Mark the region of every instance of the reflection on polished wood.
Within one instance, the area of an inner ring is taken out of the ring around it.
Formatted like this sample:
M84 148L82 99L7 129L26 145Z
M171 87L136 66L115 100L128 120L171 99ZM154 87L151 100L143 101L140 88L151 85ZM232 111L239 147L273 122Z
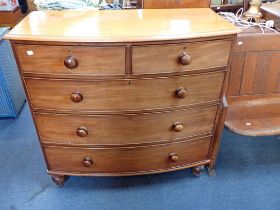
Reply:
M112 115L108 116L94 115L79 115L59 114L36 113L35 117L37 122L37 126L44 144L50 143L54 144L77 145L87 146L90 145L104 145L145 144L151 144L154 142L165 142L171 139L174 141L180 139L187 138L203 134L211 133L212 131L217 109L215 105L208 107L202 107L198 109L190 109L176 110L167 112L149 113L143 113L139 115ZM60 127L56 126L59 121Z
M30 101L34 109L48 109L64 111L67 110L83 111L83 112L91 110L96 112L99 111L112 112L125 111L129 112L137 110L163 109L170 107L174 108L177 107L193 106L200 103L217 101L220 96L224 78L224 72L217 72L217 73L197 75L193 76L185 76L169 78L144 79L130 80L125 80L98 82L86 81L58 80L32 79L28 78L24 79L30 95ZM180 97L176 96L178 87L185 87L187 91L185 98L182 98L184 93L180 93ZM71 94L74 92L73 97Z
M226 111L225 100L221 101L227 84L229 57L233 41L238 30L229 23L209 9L173 9L167 10L94 11L36 12L32 13L5 37L11 39L33 116L48 169L48 173L52 175L54 182L60 185L64 183L64 175L105 175L109 176L146 174L164 172L199 166L193 173L200 176L203 165L208 164L211 169L215 166Z
M252 136L259 136L280 135L280 99L279 94L269 94L267 95L256 95L248 96L234 97L230 98L229 102L230 108L228 111L228 115L226 125L232 131L243 135Z
M110 173L120 174L129 173L151 173L157 171L169 170L173 168L174 171L179 166L183 167L186 165L203 160L207 160L211 137L205 137L189 141L183 141L179 143L173 143L144 147L133 147L111 148L90 148L68 147L64 147L48 146L44 147L49 164L50 170L54 170L64 172L97 173L107 175ZM171 154L174 157L170 157Z
M192 8L209 7L210 5L210 0L159 0L143 0L143 5L145 9L154 9L173 8Z
M151 41L207 37L233 34L239 32L239 30L208 8L202 8L198 9L173 9L169 10L165 9L159 10L152 9L148 10L94 11L35 11L30 14L11 31L6 37L7 39L18 40L47 41L85 42L115 42L138 41Z

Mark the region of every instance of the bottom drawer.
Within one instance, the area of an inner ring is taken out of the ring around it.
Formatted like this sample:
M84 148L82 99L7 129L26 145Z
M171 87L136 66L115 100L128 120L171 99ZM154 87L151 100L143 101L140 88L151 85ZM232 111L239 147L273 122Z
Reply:
M208 159L208 154L211 137L206 137L202 138L189 141L179 142L161 145L146 146L140 147L107 148L85 148L65 147L45 146L44 148L49 167L50 172L82 173L118 174L119 173L139 173L155 171L169 170L173 168Z

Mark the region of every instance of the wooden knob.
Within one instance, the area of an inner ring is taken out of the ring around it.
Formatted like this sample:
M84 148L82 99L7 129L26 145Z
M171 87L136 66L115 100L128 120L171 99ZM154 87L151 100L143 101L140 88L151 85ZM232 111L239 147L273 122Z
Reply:
M177 162L179 159L179 158L178 154L174 153L172 153L169 155L169 159L173 162Z
M74 91L71 95L71 99L74 103L78 103L82 101L83 99L83 95L77 91L75 93Z
M187 96L187 92L186 88L180 87L176 89L178 90L175 91L177 97L180 98L185 98Z
M64 61L64 65L68 68L70 69L74 69L74 68L78 67L78 59L74 56L70 55L72 56L67 56Z
M93 165L93 162L91 158L89 157L85 157L83 161L85 167L89 167Z
M173 130L177 132L181 132L184 128L182 123L181 122L177 122L173 124Z
M179 59L178 59L180 64L185 65L189 65L190 64L192 59L191 56L186 53L182 53L179 57Z
M79 127L76 132L79 137L86 137L88 135L88 131L87 128L83 127Z

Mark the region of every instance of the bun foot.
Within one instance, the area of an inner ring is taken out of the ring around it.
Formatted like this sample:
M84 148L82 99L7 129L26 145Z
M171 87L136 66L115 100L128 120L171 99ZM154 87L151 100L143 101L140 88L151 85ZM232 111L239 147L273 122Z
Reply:
M204 165L200 166L197 166L192 168L192 172L194 176L199 177L201 175L204 168Z
M66 181L66 176L60 175L53 175L52 178L52 180L57 186L62 187L63 186L65 181Z

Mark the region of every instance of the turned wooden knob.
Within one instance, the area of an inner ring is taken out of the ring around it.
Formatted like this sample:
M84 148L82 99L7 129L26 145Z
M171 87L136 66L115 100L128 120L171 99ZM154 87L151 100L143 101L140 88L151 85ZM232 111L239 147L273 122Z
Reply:
M179 158L178 154L174 153L172 153L169 155L169 159L173 162L177 162L179 159Z
M179 57L178 59L180 64L185 65L189 65L190 64L192 59L191 56L186 53L182 53Z
M181 122L177 122L173 124L173 130L177 132L181 132L184 128L182 123Z
M78 67L78 60L75 56L69 55L71 56L67 56L64 61L64 65L68 68L70 69L74 69L74 68Z
M79 137L86 137L88 135L88 131L87 128L83 127L79 127L76 132Z
M83 96L80 92L76 91L77 92L73 92L71 95L71 99L74 103L78 103L82 101L83 100Z
M91 158L89 157L85 157L83 161L85 167L89 167L93 165L93 162Z
M180 98L185 98L187 96L187 92L186 88L180 87L176 89L178 90L175 91L177 97Z

